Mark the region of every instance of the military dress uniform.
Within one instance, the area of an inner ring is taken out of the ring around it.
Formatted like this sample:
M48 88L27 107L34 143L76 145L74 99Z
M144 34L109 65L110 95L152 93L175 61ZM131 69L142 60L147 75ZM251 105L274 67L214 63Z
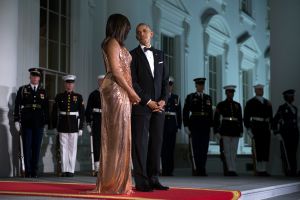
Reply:
M262 97L255 96L251 99L247 101L244 112L244 124L247 129L251 131L253 135L253 139L255 143L256 155L256 169L257 175L268 176L270 175L266 171L267 163L269 160L270 141L271 133L271 128L273 117L272 105L270 101Z
M195 92L187 95L183 109L183 123L185 127L188 127L191 133L193 150L195 163L196 167L195 175L206 176L206 169L205 169L209 144L209 137L210 129L213 124L213 118L212 101L210 96L203 93ZM195 82L200 81L204 82L206 79L194 79Z
M100 151L101 143L101 102L100 93L99 89L95 89L89 96L85 112L85 114L87 126L91 126L91 133L93 137L93 146L95 167L95 171L98 172L99 168Z
M274 135L280 135L281 145L281 152L283 164L285 175L290 176L295 176L297 169L297 151L299 139L299 131L297 117L298 112L297 107L287 102L279 106L278 110L274 117L273 123ZM285 96L290 95L294 95L295 90L288 90L282 93Z
M14 116L14 120L17 125L21 124L22 137L23 143L24 160L25 166L25 177L37 177L39 157L40 151L43 135L44 126L48 124L48 114L49 116L48 107L48 99L47 94L45 90L40 84L36 85L29 84L22 86L18 89L17 95L15 101ZM32 76L41 76L41 71L37 68L32 68L28 70Z
M223 162L227 167L223 167L229 171L224 171L224 175L236 176L236 156L238 145L239 139L243 132L243 128L242 111L240 103L227 98L227 99L219 103L216 108L214 118L214 134L220 134L222 138L221 143L222 141L224 155L225 159L225 163ZM234 92L235 86L224 86L224 90L233 90Z
M170 92L167 103L165 107L165 120L164 127L163 142L161 155L162 165L162 175L165 176L171 176L173 175L174 165L174 153L176 141L176 134L179 128L180 130L181 128L182 119L181 114L181 106L179 96L175 94L171 93Z
M83 124L84 120L84 104L83 100L82 95L74 92L69 92L65 91L65 92L57 94L55 98L55 102L53 106L53 127L56 128L59 135L60 148L61 162L61 170L64 176L74 176L76 158L77 152L77 145L78 135L82 133ZM64 77L64 81L74 81L76 77L72 75L68 75Z

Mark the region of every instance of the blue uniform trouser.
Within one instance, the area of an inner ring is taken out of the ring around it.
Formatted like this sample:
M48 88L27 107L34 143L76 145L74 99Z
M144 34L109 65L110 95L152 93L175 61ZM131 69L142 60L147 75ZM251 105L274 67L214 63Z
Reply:
M201 130L197 130L199 131L193 130L191 131L193 148L194 156L197 172L205 172L207 157L208 150L209 144L209 133L210 129L208 128L204 128Z
M41 146L43 135L43 128L27 128L23 127L22 130L23 148L24 154L25 170L25 174L28 176L33 176L37 175L38 168L38 164Z

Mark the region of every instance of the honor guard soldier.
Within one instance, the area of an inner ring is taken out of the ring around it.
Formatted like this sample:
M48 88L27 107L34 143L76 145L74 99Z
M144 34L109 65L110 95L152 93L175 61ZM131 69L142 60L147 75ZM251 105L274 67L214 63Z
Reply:
M245 108L244 115L244 124L250 137L253 138L252 148L256 149L255 150L255 161L254 165L256 166L256 175L261 176L271 176L267 172L267 164L269 160L270 139L271 135L271 129L273 114L271 102L263 97L264 92L262 84L256 84L254 88L256 96L251 99L247 101Z
M273 126L274 133L280 142L281 144L281 152L283 163L284 171L286 176L296 176L297 166L297 150L299 139L299 131L297 117L298 116L297 107L293 105L294 100L295 90L291 89L283 92L283 96L285 101L285 103L279 106L278 110L274 117Z
M179 96L173 93L174 82L174 78L173 77L169 77L169 88L168 86L169 92L168 99L167 103L165 107L165 120L164 127L163 142L161 155L162 165L162 175L165 176L173 176L174 164L174 152L176 141L176 134L179 128L180 130L181 128L182 119L181 114L181 106Z
M60 149L61 161L61 166L62 176L70 177L74 176L75 166L77 150L77 144L78 136L82 136L82 131L84 119L84 104L83 99L81 95L73 91L75 82L76 76L72 75L67 75L62 78L65 82L65 92L56 95L55 100L53 107L53 127L57 129L57 133L59 134Z
M236 86L234 85L229 85L224 87L226 96L226 100L219 102L216 108L214 118L214 131L215 135L222 143L225 160L222 164L227 166L223 168L228 170L224 172L224 176L237 176L236 169L236 155L238 147L239 137L241 137L243 132L243 128L242 113L241 105L237 102L233 100L235 90Z
M30 177L37 178L39 157L40 153L41 144L43 136L44 128L46 129L48 122L48 98L45 90L40 84L41 72L39 68L29 68L30 76L30 84L19 87L15 101L14 118L16 130L22 134L23 147L25 167L25 177Z
M100 149L101 141L101 104L100 91L100 87L102 83L105 76L104 75L100 75L97 77L98 81L98 89L94 90L89 96L85 112L87 127L88 132L92 135L92 141L93 149L92 153L94 158L94 163L91 163L94 165L93 169L94 173L95 176L99 170Z
M187 95L183 110L183 121L186 133L191 136L192 142L189 144L192 145L191 151L194 158L193 165L193 175L200 176L207 176L206 171L206 167L205 169L206 164L209 142L210 129L213 124L213 118L212 101L210 96L204 93L205 78L196 78L194 80L197 92Z

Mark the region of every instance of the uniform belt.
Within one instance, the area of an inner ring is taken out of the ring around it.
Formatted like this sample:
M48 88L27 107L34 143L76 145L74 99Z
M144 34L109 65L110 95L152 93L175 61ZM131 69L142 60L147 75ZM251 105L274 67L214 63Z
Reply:
M232 117L223 117L222 120L231 121L238 121L238 118Z
M38 108L39 109L43 107L39 104L27 104L21 107L24 108Z
M205 112L192 112L192 115L195 116L205 116L208 114Z
M269 122L269 118L253 117L251 117L252 121L266 122Z
M176 116L176 112L170 112L166 111L165 114L166 115Z
M103 111L101 109L97 108L93 108L93 112L97 113L101 113Z
M62 115L70 115L79 116L79 113L77 112L70 112L60 111L59 114Z

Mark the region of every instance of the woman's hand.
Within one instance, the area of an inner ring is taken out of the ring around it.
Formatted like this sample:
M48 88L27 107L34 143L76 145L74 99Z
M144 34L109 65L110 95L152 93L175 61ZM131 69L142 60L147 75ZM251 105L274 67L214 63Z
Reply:
M141 100L139 96L133 91L134 92L130 92L129 95L130 102L134 105L138 104Z

